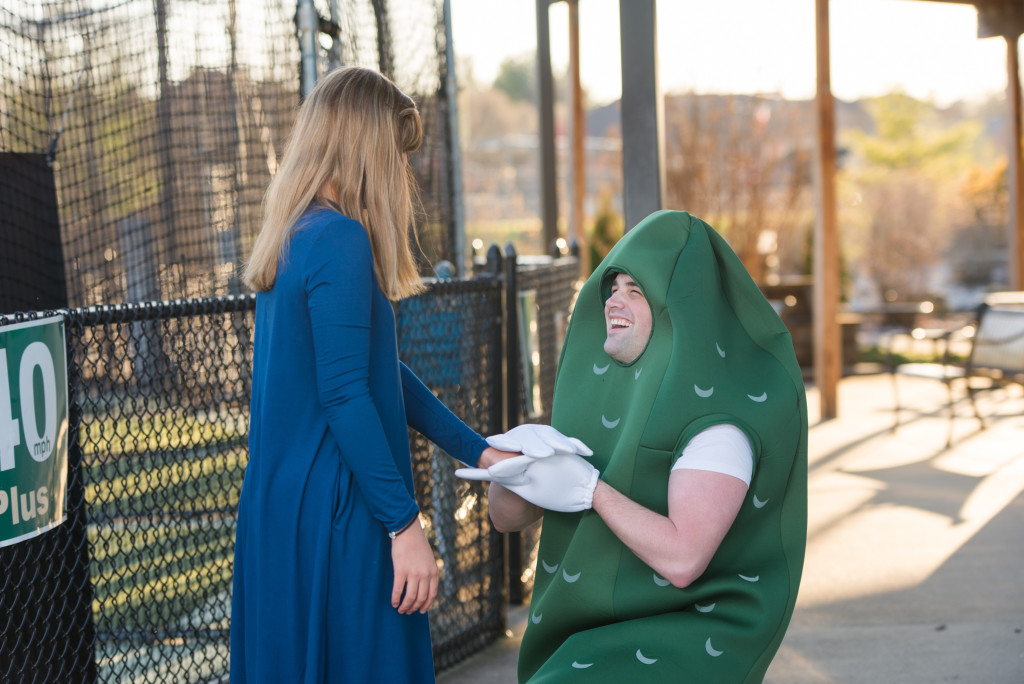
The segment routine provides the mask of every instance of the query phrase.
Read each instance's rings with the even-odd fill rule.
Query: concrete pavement
[[[892,432],[892,389],[888,375],[849,376],[839,384],[839,418],[821,422],[816,390],[808,389],[810,422],[809,537],[801,591],[789,631],[764,681],[770,684],[921,684],[941,682],[964,684],[1024,684],[1024,397],[1019,387],[980,394],[979,404],[989,426],[980,432],[966,402],[957,403],[954,444],[946,450],[945,388],[931,381],[899,378],[905,424]],[[515,683],[516,657],[528,609],[512,606],[508,636],[438,676],[438,684]]]

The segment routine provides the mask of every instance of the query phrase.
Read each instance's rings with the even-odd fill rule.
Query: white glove
[[[503,451],[518,452],[536,458],[548,457],[554,454],[577,454],[590,457],[593,453],[583,442],[578,439],[565,436],[553,427],[537,424],[524,424],[513,428],[505,433],[491,436],[486,438],[487,443],[492,447]]]
[[[547,457],[537,458],[529,456],[512,457],[498,462],[487,469],[473,468],[458,469],[455,474],[462,479],[490,481],[501,485],[539,507],[557,512],[578,512],[592,507],[593,496],[599,477],[599,471],[577,454],[557,453]]]

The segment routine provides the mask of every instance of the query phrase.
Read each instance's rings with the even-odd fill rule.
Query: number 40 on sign
[[[65,488],[67,473],[67,378],[63,318],[58,316],[0,328],[0,546],[6,546],[38,535],[63,521]]]

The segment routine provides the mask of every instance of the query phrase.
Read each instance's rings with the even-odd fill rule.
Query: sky
[[[899,91],[944,106],[959,100],[978,101],[992,94],[1002,95],[1006,88],[1006,42],[1001,38],[977,39],[977,13],[972,5],[910,0],[832,0],[830,4],[831,79],[833,95],[847,101]],[[656,0],[659,74],[663,91],[734,94],[772,93],[793,99],[812,99],[815,88],[815,0]],[[536,48],[535,0],[450,0],[454,49],[457,60],[472,60],[474,80],[482,85],[492,82],[503,60],[533,52]],[[581,81],[591,103],[602,104],[618,99],[621,92],[618,29],[619,0],[579,0]],[[568,11],[565,3],[553,3],[550,12],[553,69],[564,73],[568,59]]]

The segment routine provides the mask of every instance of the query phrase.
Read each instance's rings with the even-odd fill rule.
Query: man
[[[524,426],[490,439],[493,446],[526,453],[486,470],[463,470],[461,476],[492,481],[489,497],[492,521],[500,531],[518,530],[544,517],[530,618],[520,652],[520,682],[609,682],[632,681],[760,682],[783,637],[795,604],[806,540],[806,404],[802,380],[788,332],[727,244],[710,226],[682,211],[652,214],[620,240],[580,291],[562,351],[554,395],[552,427]]]

